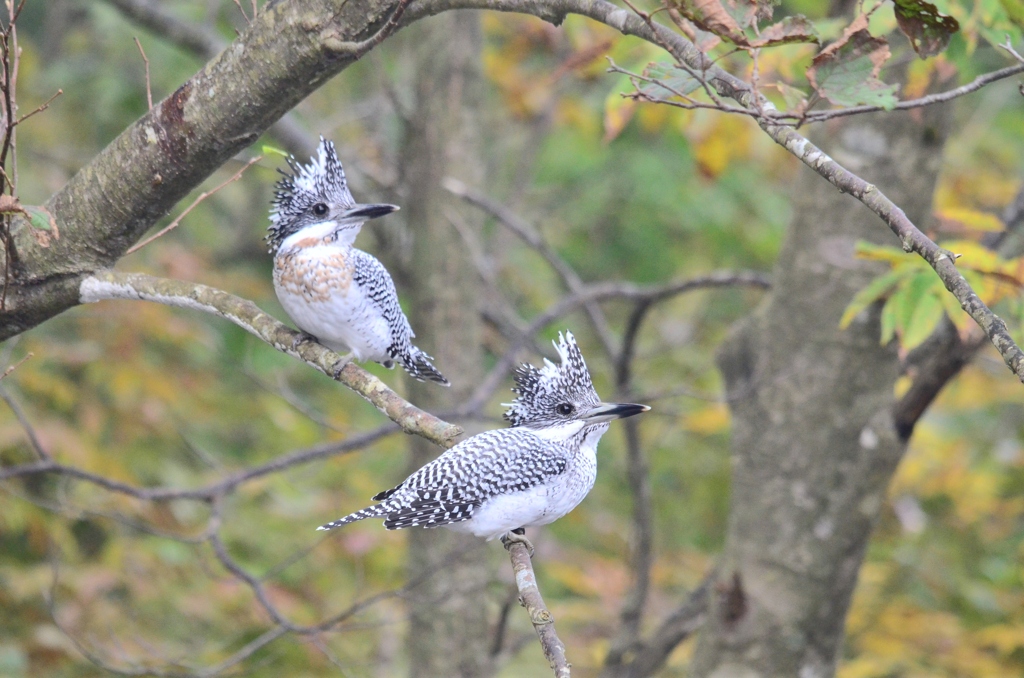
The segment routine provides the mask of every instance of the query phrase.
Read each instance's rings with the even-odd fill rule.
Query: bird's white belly
[[[391,342],[390,332],[386,322],[356,285],[352,285],[344,289],[333,289],[326,299],[312,299],[280,285],[275,281],[275,290],[279,300],[288,315],[300,329],[314,336],[331,349],[341,352],[351,351],[357,360],[385,361],[389,359],[387,349]]]
[[[445,525],[453,530],[470,533],[491,540],[515,528],[546,525],[568,514],[582,501],[593,487],[596,471],[596,465],[593,473],[574,474],[549,484],[514,493],[492,497],[474,511],[472,518],[466,521]]]

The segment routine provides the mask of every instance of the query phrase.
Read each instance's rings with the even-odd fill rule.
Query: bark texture
[[[466,248],[447,215],[460,209],[457,199],[442,188],[441,181],[449,175],[476,183],[480,178],[473,121],[479,97],[481,32],[477,12],[449,12],[414,27],[401,39],[413,58],[413,106],[406,113],[406,131],[401,160],[403,183],[408,189],[403,205],[412,246],[403,273],[412,327],[419,333],[418,344],[437,358],[435,364],[453,382],[450,390],[410,381],[410,400],[430,411],[449,410],[472,394],[481,378],[482,350],[477,276]],[[479,676],[488,673],[488,606],[484,603],[490,575],[485,543],[476,537],[440,530],[410,530],[410,578],[447,563],[411,595],[409,649],[411,676]],[[419,437],[410,439],[411,466],[416,469],[436,457],[440,450]]]
[[[858,239],[891,245],[891,235],[878,228],[876,215],[806,169],[800,173],[794,192],[795,215],[775,271],[772,292],[756,313],[737,327],[719,354],[719,364],[727,382],[733,417],[733,459],[732,494],[726,548],[712,596],[708,626],[699,641],[692,674],[718,678],[793,676],[815,678],[833,675],[841,646],[846,613],[871,531],[884,501],[887,485],[907,445],[894,423],[894,384],[900,369],[894,346],[880,347],[877,308],[863,314],[845,331],[839,330],[839,318],[853,295],[879,271],[852,256]],[[886,190],[917,224],[927,218],[940,165],[946,113],[940,106],[921,114],[890,114],[825,125],[822,143],[836,160]]]

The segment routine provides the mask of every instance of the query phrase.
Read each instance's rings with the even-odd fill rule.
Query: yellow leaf
[[[941,220],[957,222],[972,230],[990,232],[998,232],[1004,230],[1004,224],[996,215],[989,213],[967,208],[945,208],[936,212],[936,216]]]
[[[730,421],[728,408],[724,404],[718,403],[703,408],[695,412],[685,415],[683,424],[685,429],[697,433],[708,435],[722,432],[728,429]]]
[[[621,133],[632,117],[636,109],[636,104],[634,100],[625,98],[618,91],[614,91],[606,97],[605,104],[604,129],[604,142],[607,143],[613,140]]]

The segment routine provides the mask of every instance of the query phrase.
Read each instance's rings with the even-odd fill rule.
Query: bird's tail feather
[[[415,346],[410,345],[409,350],[399,358],[404,369],[414,378],[420,381],[430,381],[435,382],[447,387],[450,386],[450,382],[437,370],[431,362],[433,358]]]
[[[339,519],[320,526],[316,530],[330,530],[344,525],[350,523],[369,518],[380,517],[386,517],[389,511],[394,509],[386,504],[379,504],[357,511]]]

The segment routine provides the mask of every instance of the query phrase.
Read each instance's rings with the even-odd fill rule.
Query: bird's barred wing
[[[420,469],[397,487],[377,495],[394,506],[388,510],[384,526],[390,530],[413,526],[434,527],[470,519],[476,509],[490,498],[524,491],[544,483],[565,471],[568,461],[568,452],[562,445],[541,439],[537,436],[521,430],[505,429],[482,433],[461,443]]]
[[[353,282],[366,292],[368,298],[379,310],[387,323],[391,336],[391,343],[387,350],[391,358],[402,355],[414,334],[408,321],[399,304],[398,296],[391,276],[382,264],[373,256],[360,250],[353,248],[352,259],[354,267]]]

